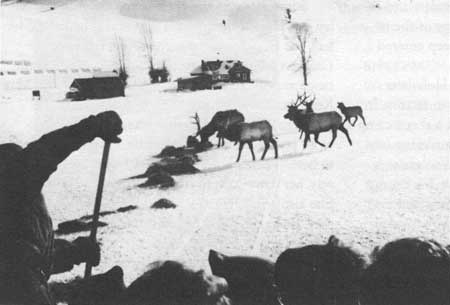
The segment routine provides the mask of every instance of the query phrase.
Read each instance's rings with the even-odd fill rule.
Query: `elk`
[[[357,119],[358,121],[358,115],[362,119],[365,126],[366,126],[365,117],[364,119],[362,107],[358,106],[345,106],[344,103],[340,102],[337,105],[337,107],[342,113],[345,117],[343,124],[347,121],[353,126],[355,126]],[[352,123],[351,124],[350,118],[355,118],[354,122]]]
[[[306,102],[309,97],[309,96],[306,95],[306,91],[305,90],[302,96],[297,93],[297,97],[296,102],[292,105],[294,105],[297,107],[301,105],[303,105],[307,108],[301,110],[304,114],[314,113],[312,106],[315,100],[315,95],[314,97],[310,102]],[[301,139],[304,132],[303,130],[299,128],[300,134],[299,139]]]
[[[320,133],[332,130],[332,139],[328,147],[332,147],[337,135],[337,130],[339,130],[345,134],[350,145],[353,145],[347,130],[343,127],[342,118],[336,111],[317,113],[306,113],[298,108],[299,105],[295,104],[287,105],[288,111],[283,117],[290,120],[301,130],[305,132],[305,138],[303,147],[306,148],[310,134],[313,134],[315,142],[322,146],[326,146],[318,140]]]
[[[269,142],[273,145],[275,153],[275,159],[278,158],[278,148],[277,143],[273,136],[272,126],[268,121],[264,120],[248,123],[243,122],[230,126],[222,135],[229,140],[239,142],[239,149],[238,156],[236,162],[239,162],[244,144],[248,145],[251,152],[253,161],[255,161],[255,155],[253,149],[253,142],[258,141],[263,141],[265,146],[264,151],[260,159],[263,160],[270,146]]]
[[[197,126],[198,130],[196,136],[200,136],[202,142],[207,142],[210,136],[217,132],[218,142],[218,147],[223,146],[224,144],[224,138],[223,134],[227,132],[225,131],[233,125],[243,122],[245,119],[242,113],[235,109],[232,110],[220,111],[216,112],[209,123],[202,128],[201,129],[198,116],[197,114],[197,118],[193,117],[196,121]]]

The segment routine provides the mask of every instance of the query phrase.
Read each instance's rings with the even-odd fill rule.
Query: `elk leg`
[[[350,145],[352,145],[352,141],[351,140],[348,132],[347,129],[344,128],[343,125],[340,125],[338,129],[345,134],[347,138]]]
[[[325,146],[324,144],[319,141],[319,135],[321,134],[317,133],[315,134],[314,135],[314,139],[316,143],[323,147]]]
[[[279,158],[278,157],[278,149],[276,140],[272,138],[270,141],[272,144],[274,148],[275,152],[275,159]]]
[[[261,160],[264,160],[266,154],[268,150],[270,145],[269,142],[264,141],[265,148],[261,158]]]
[[[253,161],[255,161],[255,156],[253,148],[253,146],[252,142],[249,142],[247,143],[251,152]]]
[[[299,139],[302,139],[303,133],[304,133],[303,130],[300,130],[300,134]]]
[[[328,147],[331,148],[335,140],[337,135],[337,131],[336,129],[332,129],[332,139]]]
[[[346,115],[344,122],[343,120],[342,125],[344,125],[346,121],[347,122],[349,119]]]
[[[242,142],[239,143],[239,148],[238,157],[236,161],[237,162],[239,162],[241,155],[241,154],[243,147],[244,143]]]
[[[305,131],[305,136],[303,148],[305,149],[307,147],[307,143],[309,139],[309,133],[306,133]]]
[[[364,118],[362,114],[359,114],[359,115],[363,121],[364,125],[366,126],[365,118]]]
[[[358,116],[356,116],[354,121],[352,125],[352,126],[356,126],[355,125],[358,119]]]

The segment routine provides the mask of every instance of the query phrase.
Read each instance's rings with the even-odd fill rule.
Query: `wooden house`
[[[230,60],[222,61],[218,60],[214,61],[206,61],[202,60],[200,66],[194,69],[191,73],[192,76],[206,75],[210,75],[213,83],[220,82],[251,82],[251,70],[243,65],[241,61],[235,60]]]
[[[101,77],[83,78],[79,78],[75,79],[70,86],[70,91],[66,94],[66,98],[74,100],[96,99],[116,97],[121,96],[125,96],[124,90],[125,86],[121,79],[117,76],[99,76]]]

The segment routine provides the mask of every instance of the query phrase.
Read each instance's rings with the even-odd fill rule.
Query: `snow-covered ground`
[[[331,233],[367,254],[375,246],[400,237],[425,236],[450,245],[449,140],[450,136],[449,71],[450,5],[444,1],[378,1],[380,8],[374,8],[375,1],[326,0],[322,1],[220,1],[212,5],[202,1],[91,1],[42,1],[35,5],[26,2],[1,6],[1,59],[30,60],[33,68],[113,67],[114,55],[110,46],[116,34],[123,37],[127,45],[133,82],[141,85],[146,78],[144,60],[140,50],[139,24],[150,23],[155,35],[155,58],[166,61],[174,79],[186,75],[204,59],[241,59],[252,71],[256,83],[225,86],[222,90],[176,93],[175,83],[147,86],[129,86],[125,98],[70,103],[61,101],[68,84],[42,90],[43,100],[32,103],[29,90],[5,90],[12,76],[0,76],[4,87],[0,94],[0,142],[14,142],[24,145],[46,132],[75,122],[91,114],[110,109],[117,111],[124,120],[123,142],[112,147],[101,209],[108,210],[131,204],[139,206],[138,210],[102,218],[110,225],[99,229],[99,240],[103,243],[101,264],[93,272],[102,272],[117,264],[123,266],[127,284],[144,271],[148,263],[162,259],[178,259],[195,268],[207,268],[207,257],[210,247],[228,254],[256,255],[275,259],[285,248],[324,242]],[[238,149],[231,144],[200,154],[200,174],[175,177],[177,185],[167,190],[135,188],[138,181],[124,178],[143,172],[164,145],[183,145],[188,135],[196,131],[189,117],[197,111],[204,125],[217,110],[238,108],[249,121],[269,119],[278,138],[280,158],[274,161],[271,148],[265,161],[252,162],[246,147],[240,163],[234,163]],[[300,75],[287,70],[295,54],[288,47],[288,26],[282,23],[283,7],[295,8],[294,21],[311,23],[314,36],[309,91],[316,94],[315,111],[335,110],[337,101],[363,106],[367,127],[359,121],[354,128],[348,127],[354,145],[350,147],[341,133],[331,150],[312,143],[302,150],[295,126],[283,116],[300,86]],[[44,192],[54,224],[92,212],[103,144],[97,139],[69,157],[45,185]],[[152,210],[149,205],[163,197],[179,205],[175,210]],[[80,267],[54,279],[67,279],[83,273]],[[328,144],[331,135],[323,133],[321,140]],[[261,154],[263,144],[255,144],[257,156]],[[221,24],[222,18],[228,21],[226,27]],[[183,10],[173,10],[182,3]],[[46,11],[53,4],[56,10]]]

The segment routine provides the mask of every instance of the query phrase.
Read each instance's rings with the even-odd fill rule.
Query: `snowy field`
[[[422,236],[450,245],[450,162],[449,44],[450,30],[450,6],[446,1],[384,0],[377,9],[374,1],[293,1],[222,1],[209,6],[203,1],[43,1],[36,5],[25,2],[1,6],[1,58],[30,60],[33,67],[48,68],[91,66],[111,67],[115,59],[110,44],[117,33],[127,42],[132,76],[124,98],[69,103],[62,101],[68,84],[42,90],[42,101],[31,101],[29,89],[12,90],[10,77],[2,76],[0,107],[0,142],[15,142],[23,146],[50,131],[105,110],[116,110],[123,119],[124,131],[121,144],[112,146],[103,197],[102,210],[109,210],[132,204],[140,208],[129,213],[106,216],[101,219],[110,225],[99,229],[98,237],[102,244],[102,262],[93,272],[103,272],[115,265],[123,266],[127,284],[142,273],[150,262],[163,259],[181,260],[191,267],[209,269],[207,263],[208,250],[212,248],[227,254],[257,255],[275,260],[285,248],[325,242],[331,233],[368,254],[373,247],[396,238]],[[248,121],[269,120],[278,139],[280,159],[274,161],[271,147],[265,161],[252,162],[247,146],[240,163],[235,163],[237,147],[228,142],[225,147],[200,154],[200,174],[175,177],[176,186],[167,190],[137,188],[138,181],[124,179],[144,171],[165,145],[184,145],[187,136],[196,132],[190,118],[197,111],[204,125],[217,110],[239,109]],[[316,94],[315,111],[335,110],[338,101],[363,107],[367,123],[366,128],[360,120],[355,127],[348,127],[353,147],[340,132],[332,149],[323,148],[311,142],[305,150],[300,145],[297,128],[283,116],[300,87],[300,75],[288,71],[295,54],[288,47],[288,26],[283,23],[283,7],[296,8],[292,20],[310,23],[314,36],[309,91]],[[145,78],[139,40],[139,25],[149,22],[155,34],[155,58],[166,61],[173,79],[186,75],[204,59],[240,59],[251,69],[255,83],[225,86],[222,90],[175,93],[176,83],[142,86]],[[92,213],[103,142],[96,140],[69,157],[45,185],[44,193],[54,224]],[[152,210],[149,205],[161,198],[168,198],[179,206],[172,210]],[[83,273],[80,267],[53,279],[68,279]],[[332,137],[330,133],[320,135],[323,142],[328,143]],[[261,156],[263,144],[257,142],[255,153]],[[53,11],[46,11],[51,4],[57,8]],[[228,20],[226,28],[220,21]]]

